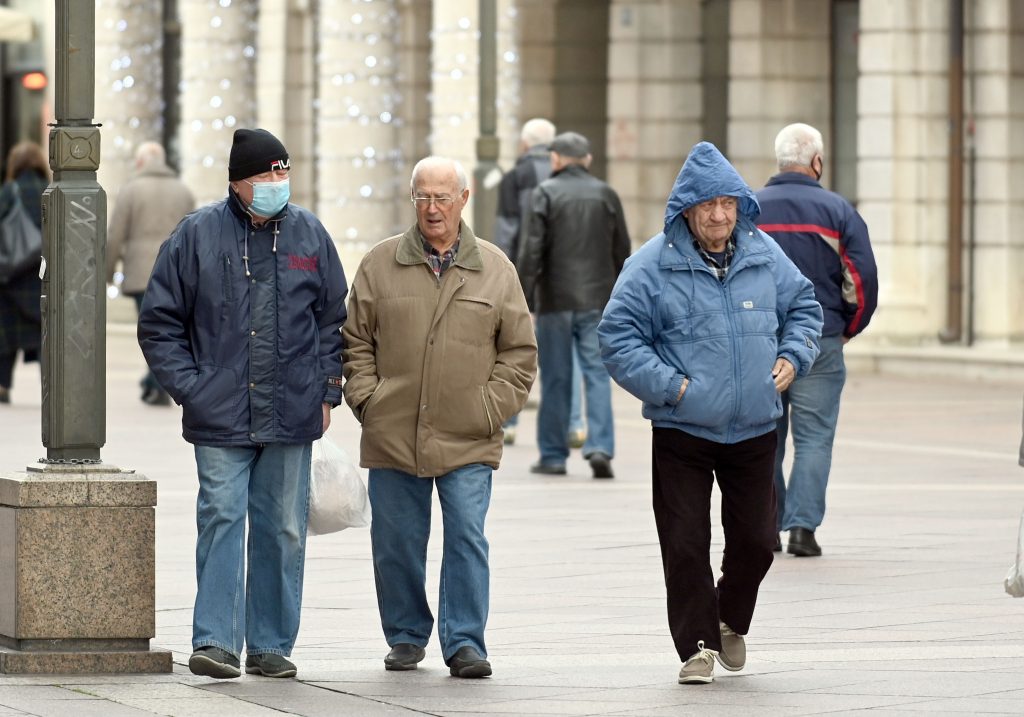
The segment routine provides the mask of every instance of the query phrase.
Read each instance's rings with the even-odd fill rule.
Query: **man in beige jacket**
[[[477,238],[460,217],[469,195],[466,171],[454,160],[430,156],[415,165],[410,185],[417,221],[407,232],[378,244],[363,259],[351,287],[348,318],[344,326],[344,397],[362,424],[361,465],[369,469],[369,493],[372,509],[371,535],[378,601],[384,634],[391,649],[384,661],[387,670],[412,670],[423,660],[434,622],[425,593],[426,557],[433,487],[437,487],[443,515],[444,539],[439,601],[439,634],[443,657],[453,676],[471,678],[491,675],[484,639],[489,600],[488,544],[483,532],[494,471],[502,455],[502,423],[522,409],[536,374],[536,341],[528,309],[514,266],[496,246]]]
[[[165,150],[160,144],[150,141],[139,145],[135,154],[135,174],[120,190],[109,224],[106,253],[107,284],[113,283],[117,263],[121,261],[124,278],[121,288],[122,293],[135,300],[137,310],[141,304],[159,249],[183,217],[195,208],[195,200],[189,189],[166,163]],[[152,405],[170,405],[170,398],[150,370],[141,381],[143,402]]]

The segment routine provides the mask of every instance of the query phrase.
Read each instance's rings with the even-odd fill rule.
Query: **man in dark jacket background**
[[[193,622],[193,652],[188,665],[193,673],[219,678],[239,677],[239,655],[246,644],[246,672],[273,677],[295,676],[296,666],[288,660],[299,628],[305,548],[311,445],[330,425],[330,409],[341,401],[342,351],[341,326],[345,318],[346,281],[333,241],[313,213],[289,203],[289,156],[281,141],[265,130],[238,129],[234,135],[228,171],[229,196],[187,215],[160,250],[143,300],[137,336],[148,363],[173,400],[183,406],[183,438],[194,444],[199,479],[196,601]],[[245,539],[247,513],[250,525],[247,546]]]
[[[592,158],[588,139],[576,132],[558,134],[550,146],[553,175],[534,189],[524,223],[517,267],[526,298],[536,318],[541,384],[537,437],[541,460],[530,469],[535,473],[557,475],[566,474],[572,375],[572,350],[576,348],[585,385],[587,420],[587,436],[582,450],[596,478],[613,478],[614,434],[609,376],[601,360],[597,329],[603,310],[631,248],[622,205],[614,190],[587,171]]]
[[[501,248],[514,264],[518,260],[519,243],[523,218],[528,211],[529,200],[534,188],[552,174],[549,146],[556,135],[555,125],[545,118],[532,118],[523,124],[520,134],[519,148],[520,154],[513,169],[503,175],[499,185],[497,215],[493,242]],[[569,444],[576,448],[582,447],[586,435],[581,415],[581,397],[580,393],[581,375],[578,359],[574,350]],[[518,422],[518,414],[509,419],[504,426],[504,444],[514,445]]]
[[[846,375],[842,346],[866,328],[877,305],[877,271],[865,221],[845,198],[820,186],[823,169],[823,141],[819,130],[798,122],[781,129],[774,144],[779,170],[757,194],[761,209],[758,227],[773,237],[787,255],[814,285],[814,292],[824,314],[820,354],[808,374],[796,380],[783,395],[783,416],[779,419],[775,475],[779,531],[789,531],[788,553],[798,556],[821,556],[815,533],[824,518],[826,492],[841,395]],[[787,489],[783,461],[788,430],[792,430],[794,453]]]

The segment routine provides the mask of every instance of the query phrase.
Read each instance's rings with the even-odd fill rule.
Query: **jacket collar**
[[[569,176],[589,176],[590,174],[588,169],[582,165],[577,163],[571,163],[556,172],[552,172],[552,176],[560,176],[564,175]]]
[[[816,180],[812,177],[798,172],[785,172],[774,175],[770,178],[765,186],[770,186],[784,184],[800,184],[814,187],[821,188],[820,182]]]
[[[473,232],[465,222],[460,219],[460,237],[459,250],[455,261],[455,265],[471,270],[481,270],[483,266],[482,255],[476,238]],[[417,225],[413,224],[400,238],[396,252],[396,260],[399,264],[410,265],[426,263],[426,258],[424,254],[422,236]]]

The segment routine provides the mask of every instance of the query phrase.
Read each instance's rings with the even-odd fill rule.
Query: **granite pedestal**
[[[22,472],[0,473],[0,673],[49,674],[171,672],[172,662],[170,651],[149,649],[155,633],[155,528],[156,482],[109,465],[34,465]]]

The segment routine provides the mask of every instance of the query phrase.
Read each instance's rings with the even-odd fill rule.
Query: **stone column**
[[[1009,0],[996,0],[983,3],[968,3],[967,22],[970,34],[967,41],[965,58],[969,92],[965,94],[969,112],[974,118],[976,158],[976,196],[974,230],[975,243],[973,279],[965,279],[975,295],[971,320],[976,340],[985,344],[1016,342],[1024,340],[1024,326],[1019,319],[1024,313],[1024,243],[1017,238],[1024,215],[1024,114],[1024,56],[1014,49],[1024,46],[1024,6]],[[970,240],[969,209],[966,205],[964,227],[965,241]],[[968,166],[965,178],[970,179]]]
[[[608,182],[618,191],[623,202],[631,235],[637,245],[661,230],[665,201],[683,161],[692,145],[701,139],[701,0],[614,0],[610,13],[610,30],[608,110]]]
[[[315,51],[317,23],[310,0],[260,0],[257,42],[259,53],[256,71],[257,125],[271,132],[280,139],[288,150],[291,163],[290,178],[291,202],[314,210],[317,200],[316,167],[317,157],[315,148],[317,80]]]
[[[948,233],[947,203],[948,199],[947,34],[948,2],[929,3],[926,8],[913,0],[861,0],[860,9],[858,176],[858,208],[868,225],[879,270],[881,310],[877,313],[864,340],[908,343],[933,342],[943,326],[945,309],[945,249]]]
[[[394,124],[397,136],[397,147],[400,153],[393,164],[396,175],[395,214],[398,230],[404,229],[414,221],[414,210],[409,202],[408,179],[414,163],[430,153],[431,107],[431,61],[432,43],[431,34],[432,0],[398,0],[397,9],[399,14],[396,47],[398,66],[395,76],[395,87],[399,102]]]
[[[99,172],[99,183],[111,189],[111,199],[116,201],[117,191],[132,174],[135,149],[144,141],[161,141],[163,122],[162,77],[162,36],[163,13],[160,2],[136,2],[132,0],[96,0],[96,72],[97,122],[102,125],[104,137],[103,162]]]
[[[226,5],[212,0],[179,0],[179,10],[183,28],[182,59],[182,177],[192,190],[199,205],[223,198],[226,192],[228,159],[234,128],[256,126],[255,90],[256,36],[256,2],[237,0]]]
[[[752,187],[759,188],[777,169],[774,154],[774,139],[780,129],[791,122],[802,121],[814,126],[822,132],[826,147],[830,146],[830,3],[817,0],[733,0],[729,10],[730,25],[728,158]],[[866,14],[862,3],[862,18]]]
[[[396,82],[396,47],[398,14],[394,0],[372,0],[368,2],[345,0],[325,0],[321,5],[320,36],[318,146],[320,202],[319,215],[338,244],[343,263],[353,272],[359,257],[373,244],[395,233],[399,227],[396,200],[408,194],[402,188],[404,157],[399,147],[396,120],[399,98]]]
[[[498,49],[497,66],[498,79],[497,112],[497,133],[500,143],[499,165],[505,170],[513,166],[517,157],[519,136],[522,123],[531,117],[522,115],[521,102],[521,56],[519,50],[520,26],[519,0],[498,0],[497,45]]]
[[[478,135],[478,84],[477,61],[478,8],[476,0],[434,0],[433,7],[432,51],[431,122],[430,150],[432,154],[446,156],[460,161],[471,177],[475,163],[475,142]],[[473,195],[462,216],[470,222],[473,215]]]

